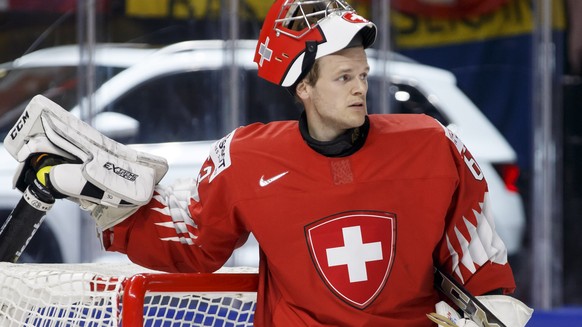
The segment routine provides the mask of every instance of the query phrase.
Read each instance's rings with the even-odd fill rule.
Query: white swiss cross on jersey
[[[363,309],[373,302],[384,286],[388,277],[393,262],[396,220],[394,214],[374,211],[353,211],[338,214],[324,218],[305,227],[305,231],[310,251],[316,267],[324,282],[333,293],[347,303],[357,308]]]

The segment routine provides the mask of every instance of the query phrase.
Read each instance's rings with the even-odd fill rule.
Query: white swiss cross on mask
[[[305,232],[310,252],[317,270],[330,291],[347,303],[361,309],[367,307],[379,295],[385,284],[392,266],[394,255],[394,246],[396,226],[396,216],[390,213],[374,211],[350,211],[326,217],[306,226]]]
[[[268,47],[270,40],[269,36],[268,38],[267,36],[265,43],[261,43],[258,52],[261,57],[259,64],[262,68],[264,61],[265,60],[270,61],[273,53],[274,52],[270,49]]]

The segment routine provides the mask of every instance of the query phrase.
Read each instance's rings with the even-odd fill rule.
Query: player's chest
[[[433,235],[438,239],[455,190],[455,181],[451,178],[438,177],[430,178],[403,178],[399,175],[383,176],[376,181],[359,179],[351,172],[342,171],[334,178],[333,167],[329,170],[309,177],[292,170],[258,176],[254,191],[254,196],[238,203],[236,209],[241,217],[257,237],[263,236],[276,243],[290,244],[299,240],[303,244],[313,237],[317,239],[319,235],[334,235],[333,238],[343,239],[345,233],[355,233],[356,236],[376,238],[382,236],[395,237],[402,232],[408,235]],[[384,245],[390,243],[392,239],[382,239]]]

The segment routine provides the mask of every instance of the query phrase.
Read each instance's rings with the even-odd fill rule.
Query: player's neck
[[[348,130],[333,140],[329,141],[319,141],[313,138],[309,133],[308,123],[305,112],[303,112],[299,120],[299,127],[302,137],[311,148],[322,155],[329,157],[343,157],[348,156],[356,152],[364,145],[369,129],[369,120],[367,116],[365,117],[365,121],[362,126]]]

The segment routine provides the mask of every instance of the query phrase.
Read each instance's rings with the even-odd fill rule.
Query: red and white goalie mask
[[[371,46],[375,41],[377,30],[373,23],[360,16],[343,0],[276,0],[265,18],[257,45],[254,61],[258,64],[258,75],[271,82],[286,87],[290,87],[296,84],[311,68],[315,60],[353,45],[355,40],[365,48]]]

